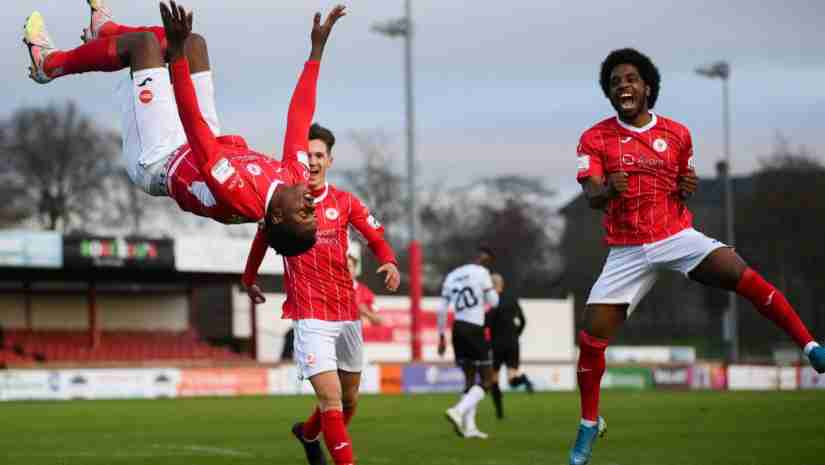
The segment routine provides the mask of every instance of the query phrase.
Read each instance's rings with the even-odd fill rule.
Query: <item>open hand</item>
[[[384,283],[387,290],[394,292],[397,290],[400,284],[400,273],[397,267],[394,263],[387,263],[378,268],[376,272],[377,274],[386,273],[384,280]]]
[[[174,61],[183,56],[184,50],[184,43],[191,33],[193,21],[193,12],[186,13],[184,7],[176,4],[174,0],[170,0],[170,7],[162,2],[160,4],[160,10],[167,41],[167,54],[170,62]]]
[[[438,356],[443,357],[446,351],[446,342],[445,337],[443,334],[439,336],[438,351]]]
[[[258,285],[252,283],[252,285],[244,289],[249,297],[253,303],[258,304],[263,304],[266,300],[265,296]]]
[[[340,18],[346,15],[346,7],[342,5],[336,5],[327,16],[325,21],[321,24],[321,12],[314,13],[313,26],[311,34],[312,50],[311,59],[319,60],[334,25]]]
[[[608,184],[614,193],[619,196],[628,189],[628,173],[621,171],[619,172],[610,173],[608,177]]]
[[[678,185],[680,197],[683,199],[687,199],[693,195],[696,191],[698,184],[698,178],[694,170],[690,168],[690,170],[680,176],[678,180]]]

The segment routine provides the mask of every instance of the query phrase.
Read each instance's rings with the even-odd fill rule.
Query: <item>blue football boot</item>
[[[580,424],[574,446],[570,453],[569,465],[586,465],[591,458],[593,446],[597,438],[602,436],[606,433],[607,427],[606,421],[600,416],[596,425],[591,427],[585,426]]]
[[[808,357],[812,367],[819,373],[821,374],[825,373],[825,347],[819,346],[815,347],[809,352]]]

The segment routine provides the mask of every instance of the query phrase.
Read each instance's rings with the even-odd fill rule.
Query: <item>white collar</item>
[[[616,120],[620,126],[630,131],[638,133],[642,133],[647,131],[652,128],[657,124],[657,115],[652,111],[648,111],[651,115],[651,121],[647,124],[641,128],[629,125],[624,122],[617,116]]]
[[[273,196],[278,185],[283,183],[281,182],[283,181],[275,180],[270,186],[267,192],[266,197],[266,201],[264,207],[264,217],[261,221],[262,223],[265,222],[266,216],[268,212],[268,208],[270,204],[272,196]]]
[[[313,201],[316,205],[320,203],[325,199],[328,194],[329,190],[329,186],[328,182],[325,182],[324,189],[323,193],[314,199]]]

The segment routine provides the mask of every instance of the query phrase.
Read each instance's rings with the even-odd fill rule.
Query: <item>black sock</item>
[[[498,419],[503,419],[503,410],[502,393],[498,384],[499,383],[493,383],[490,391],[492,395],[491,395],[496,411],[496,415]]]

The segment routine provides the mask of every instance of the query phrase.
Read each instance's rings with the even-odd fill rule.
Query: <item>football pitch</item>
[[[288,431],[293,423],[311,412],[311,396],[155,400],[0,403],[0,465],[193,465],[257,465],[304,464],[303,451]],[[608,422],[608,435],[596,444],[592,465],[825,465],[825,393],[813,391],[789,392],[629,392],[609,391],[603,393],[603,412]],[[443,417],[443,411],[455,401],[457,395],[363,396],[351,430],[359,464],[438,465],[565,465],[578,420],[578,397],[576,393],[505,394],[506,420],[496,421],[489,397],[479,407],[479,428],[492,436],[487,440],[458,439]]]

